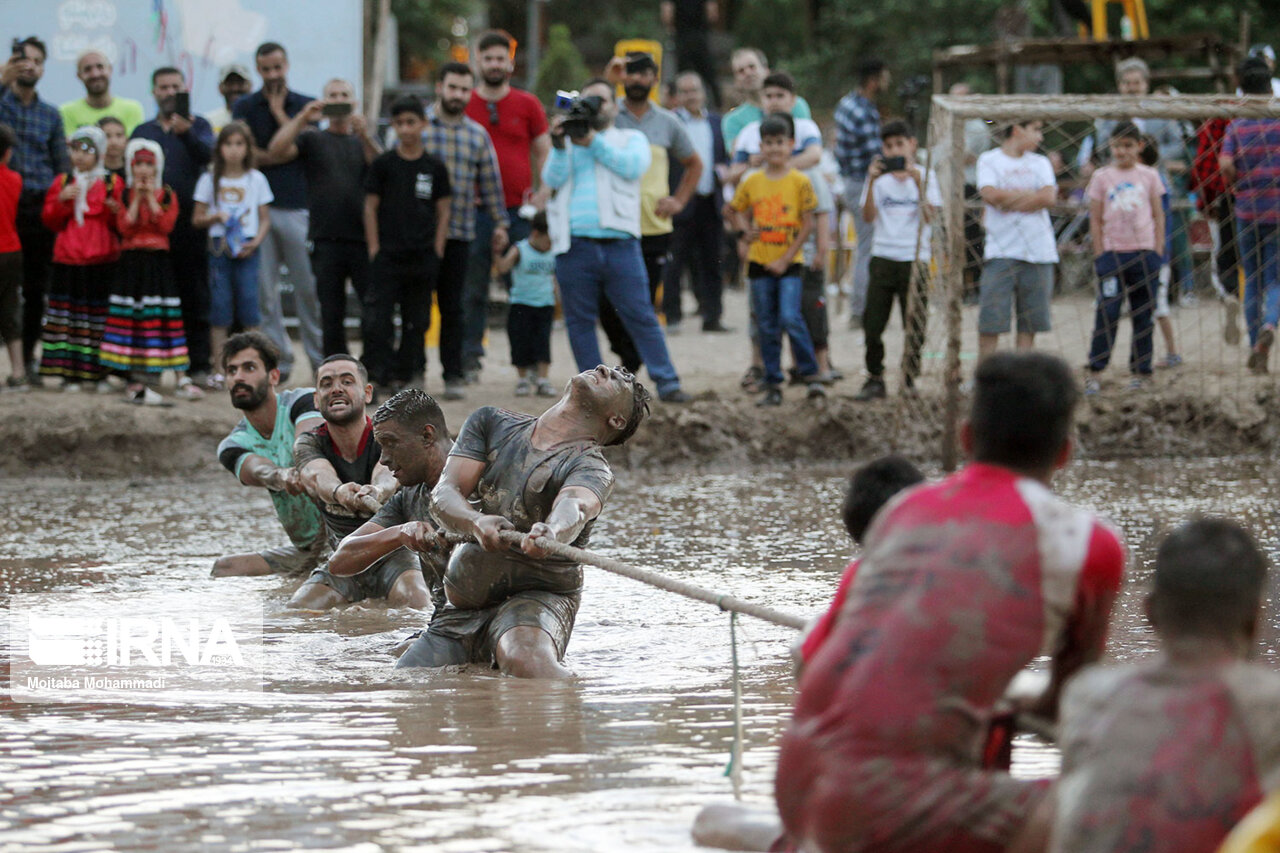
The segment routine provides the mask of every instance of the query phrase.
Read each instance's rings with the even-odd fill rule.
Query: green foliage
[[[399,46],[402,62],[406,63],[411,59],[440,63],[448,60],[448,44],[452,39],[450,29],[455,18],[469,16],[474,6],[473,0],[392,0],[391,9],[398,25]]]
[[[548,31],[548,44],[543,54],[533,92],[545,104],[553,103],[557,89],[575,90],[591,76],[578,49],[571,38],[569,27],[563,24],[553,24]]]

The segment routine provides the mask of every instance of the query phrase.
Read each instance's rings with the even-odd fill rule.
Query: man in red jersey
[[[960,436],[972,462],[940,483],[918,487],[885,507],[873,523],[859,570],[830,635],[804,669],[793,720],[782,741],[776,785],[777,805],[790,841],[806,851],[910,851],[914,853],[991,853],[1045,849],[1051,815],[1047,780],[1028,780],[982,768],[982,752],[994,708],[1015,675],[1040,654],[1052,655],[1050,686],[1027,710],[1053,717],[1062,683],[1076,670],[1099,657],[1123,570],[1124,554],[1118,535],[1088,512],[1066,505],[1048,489],[1052,475],[1070,459],[1072,417],[1079,394],[1068,365],[1041,352],[993,354],[978,367],[971,415]]]
[[[531,93],[511,87],[510,80],[514,70],[515,44],[507,33],[495,30],[484,33],[478,41],[474,61],[478,79],[466,109],[466,115],[487,130],[496,153],[508,216],[510,244],[529,236],[530,221],[520,215],[520,209],[538,181],[551,146],[548,123],[542,104]],[[464,327],[463,350],[464,372],[469,381],[477,376],[484,353],[483,342],[487,321],[492,258],[490,250],[490,237],[495,223],[482,208],[477,218],[477,235],[473,242],[464,302]]]

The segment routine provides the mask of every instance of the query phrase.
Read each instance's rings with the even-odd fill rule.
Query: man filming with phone
[[[310,214],[308,238],[312,246],[310,257],[320,310],[324,356],[347,352],[345,332],[346,284],[348,278],[363,303],[369,275],[368,251],[363,229],[364,183],[368,165],[382,150],[370,133],[365,117],[357,112],[354,86],[346,80],[334,79],[325,84],[321,100],[311,101],[274,134],[267,149],[272,161],[283,164],[298,160],[305,173]],[[325,120],[323,130],[314,126]]]

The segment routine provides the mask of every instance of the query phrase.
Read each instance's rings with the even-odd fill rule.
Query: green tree
[[[569,26],[562,24],[554,24],[548,30],[548,44],[543,54],[533,92],[545,105],[553,102],[556,91],[560,89],[571,90],[577,89],[590,76],[581,54],[570,37]]]

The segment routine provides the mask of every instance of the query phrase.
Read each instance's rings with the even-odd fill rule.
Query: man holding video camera
[[[580,96],[559,96],[556,106],[568,110],[551,121],[552,150],[543,170],[543,182],[554,191],[547,212],[568,337],[579,370],[590,370],[602,362],[596,330],[599,296],[605,294],[637,347],[663,402],[686,402],[649,294],[648,280],[640,249],[641,178],[651,163],[649,140],[639,131],[613,128],[616,107],[612,85],[598,78],[585,85]]]
[[[368,164],[382,151],[370,134],[364,116],[356,112],[355,87],[348,81],[334,78],[325,85],[322,100],[312,101],[278,130],[269,142],[268,153],[277,164],[299,160],[306,177],[309,218],[308,239],[312,246],[310,256],[319,303],[324,357],[347,352],[345,330],[346,282],[349,278],[359,298],[364,301],[369,272],[368,250],[363,229],[364,183]],[[328,123],[323,130],[312,127],[323,119]]]

